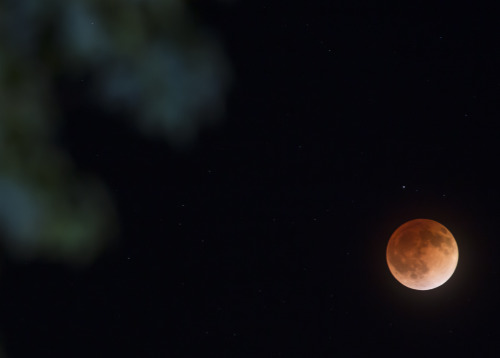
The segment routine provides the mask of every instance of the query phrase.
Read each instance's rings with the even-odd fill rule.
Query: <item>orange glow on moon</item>
[[[389,268],[394,277],[405,286],[417,290],[429,290],[441,286],[454,274],[458,261],[458,247],[454,237],[446,227],[435,221],[427,219],[416,219],[407,222],[400,226],[390,237],[386,252],[386,257]]]

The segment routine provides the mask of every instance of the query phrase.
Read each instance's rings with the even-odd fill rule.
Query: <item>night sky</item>
[[[65,121],[58,138],[81,170],[96,174],[105,182],[116,204],[121,228],[115,244],[89,268],[81,270],[44,262],[20,264],[3,255],[0,299],[3,345],[10,357],[234,357],[334,357],[420,353],[437,357],[469,352],[478,356],[497,355],[500,342],[497,314],[500,300],[498,224],[499,215],[498,126],[500,92],[498,22],[492,10],[475,3],[455,4],[453,12],[444,2],[408,3],[392,6],[378,2],[344,1],[274,2],[192,2],[192,7],[199,20],[218,34],[231,62],[234,77],[224,117],[217,125],[203,130],[194,144],[184,149],[141,135],[120,116],[95,102],[85,84],[95,79],[91,72],[84,83],[60,76],[58,85]],[[429,218],[444,224],[456,237],[460,254],[457,270],[447,283],[433,291],[415,291],[402,286],[390,275],[384,254],[389,237],[398,226],[414,218]]]

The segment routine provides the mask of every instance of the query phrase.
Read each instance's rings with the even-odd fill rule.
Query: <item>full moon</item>
[[[454,274],[458,261],[458,247],[454,237],[446,227],[435,221],[427,219],[415,219],[405,223],[396,229],[389,239],[386,252],[387,263],[392,274],[404,286],[417,290],[429,290],[441,286]]]

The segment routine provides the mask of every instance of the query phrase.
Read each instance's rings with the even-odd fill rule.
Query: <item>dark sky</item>
[[[471,3],[462,8],[455,2],[453,12],[444,2],[408,3],[392,6],[373,1],[314,1],[306,2],[274,2],[192,3],[199,18],[219,34],[234,68],[234,81],[223,123],[203,132],[191,150],[177,151],[164,142],[145,138],[92,102],[84,91],[63,83],[80,100],[66,103],[67,122],[62,137],[79,168],[97,173],[109,187],[117,205],[122,228],[118,244],[89,269],[80,271],[43,263],[20,265],[5,259],[1,300],[4,344],[11,357],[106,357],[319,357],[405,354],[423,352],[437,356],[468,352],[482,357],[499,351],[498,306],[500,291],[498,253],[498,116],[500,48],[493,35],[498,33],[498,22],[490,9]],[[384,252],[391,233],[401,224],[416,217],[440,221],[455,235],[460,251],[459,267],[448,283],[433,291],[414,291],[399,284],[388,271]]]

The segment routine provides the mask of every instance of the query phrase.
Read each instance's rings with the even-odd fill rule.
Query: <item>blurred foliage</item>
[[[80,267],[93,262],[116,234],[119,224],[115,209],[107,190],[97,175],[80,171],[69,155],[53,140],[62,121],[72,120],[63,116],[55,91],[57,78],[61,76],[76,78],[92,72],[94,80],[89,91],[105,110],[123,113],[144,133],[162,136],[174,147],[184,147],[194,142],[200,129],[222,117],[226,93],[231,81],[229,64],[216,37],[196,21],[185,1],[177,0],[1,0],[0,8],[0,242],[11,257],[24,260],[37,259],[65,262]]]
[[[201,128],[222,117],[225,98],[231,79],[229,64],[215,36],[194,19],[186,2],[179,0],[71,0],[3,0],[0,5],[0,231],[3,244],[14,257],[28,259],[36,257],[77,264],[90,263],[102,251],[119,226],[114,207],[105,187],[96,175],[81,172],[54,140],[55,133],[62,120],[72,120],[63,116],[54,90],[56,78],[62,74],[76,79],[86,73],[93,73],[90,91],[105,110],[123,113],[144,133],[163,137],[175,147],[183,147],[194,142]]]

